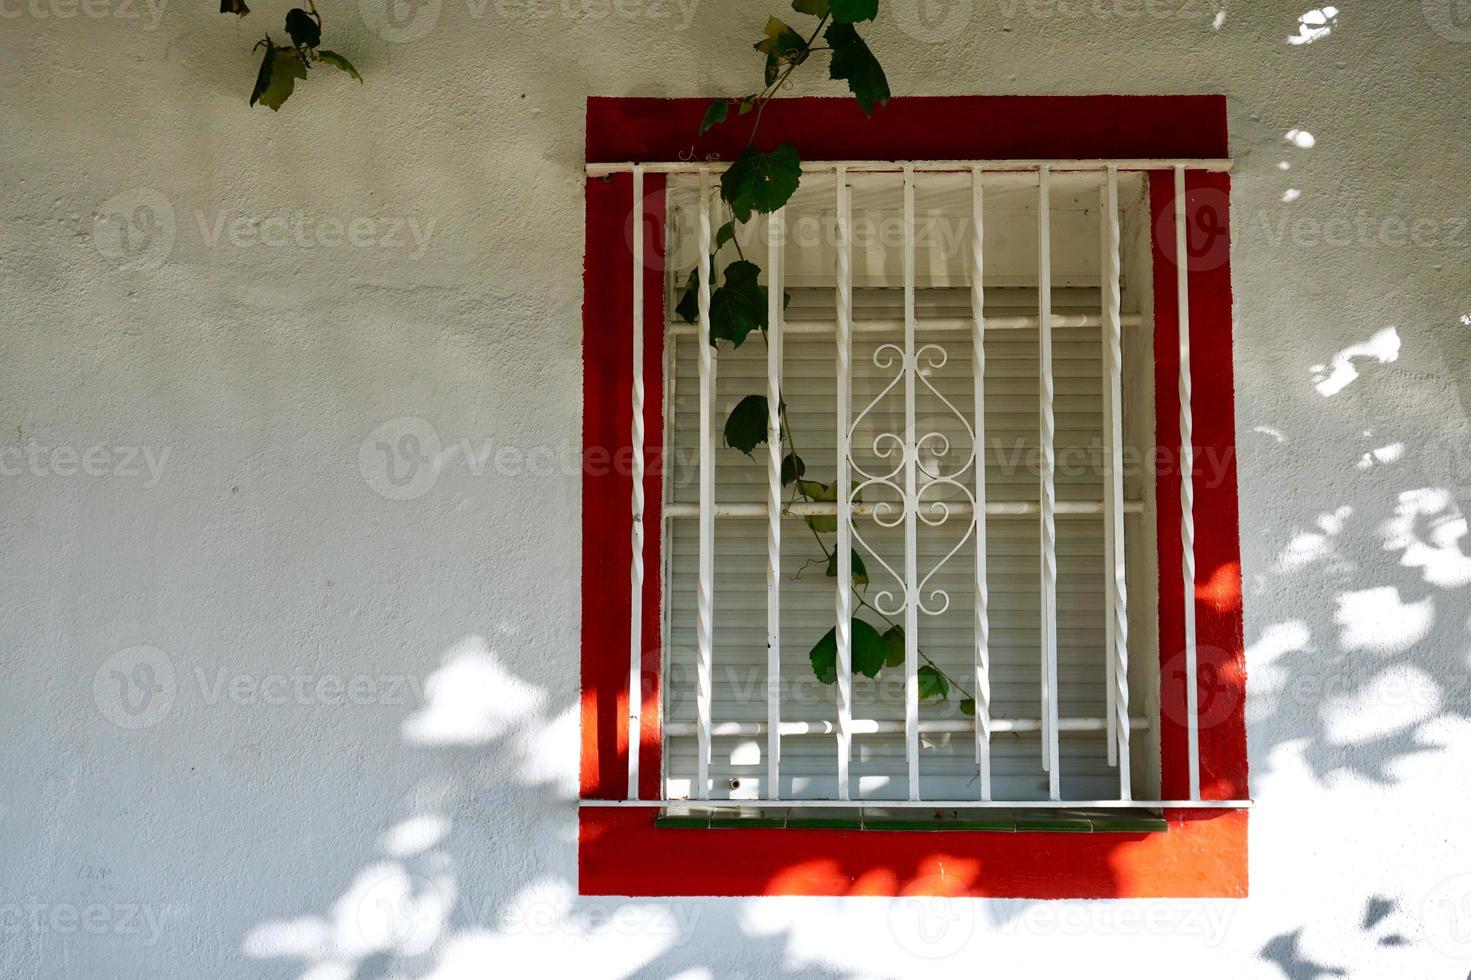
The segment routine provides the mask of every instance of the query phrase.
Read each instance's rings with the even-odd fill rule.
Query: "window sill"
[[[662,829],[811,829],[881,831],[927,831],[1089,833],[1164,833],[1169,827],[1161,810],[1145,808],[1070,809],[988,808],[954,808],[933,810],[863,806],[825,808],[805,807],[779,807],[743,809],[694,806],[662,807],[654,825]]]

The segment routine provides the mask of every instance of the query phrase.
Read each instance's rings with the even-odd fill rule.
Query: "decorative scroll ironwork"
[[[912,601],[918,611],[931,616],[943,615],[951,605],[948,591],[929,587],[932,580],[975,536],[976,497],[964,481],[978,464],[978,441],[969,419],[931,381],[929,375],[946,368],[950,356],[940,344],[930,343],[920,346],[910,361],[898,345],[886,342],[875,350],[872,363],[882,370],[897,369],[853,421],[848,440],[850,447],[856,443],[858,430],[875,409],[907,379],[926,391],[944,408],[945,419],[953,417],[964,431],[969,446],[952,470],[942,466],[954,453],[951,436],[941,427],[921,429],[912,404],[907,406],[902,431],[879,431],[869,443],[873,458],[894,465],[885,472],[871,472],[850,452],[848,465],[858,478],[851,489],[850,502],[857,503],[876,490],[893,499],[868,500],[872,522],[885,529],[899,529],[911,512],[923,526],[938,528],[962,511],[969,522],[955,546],[914,582],[908,582],[873,546],[854,521],[852,537],[895,584],[875,591],[872,605],[885,616],[899,616]],[[900,481],[914,471],[916,491],[910,499]]]

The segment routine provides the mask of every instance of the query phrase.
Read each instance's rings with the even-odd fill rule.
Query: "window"
[[[669,362],[664,422],[671,454],[665,465],[665,794],[668,799],[919,801],[1157,800],[1156,692],[1152,492],[1136,467],[1111,485],[1105,475],[1110,409],[1119,406],[1121,460],[1139,460],[1153,440],[1149,295],[1148,211],[1143,174],[1096,171],[911,169],[873,162],[843,169],[846,215],[840,223],[836,171],[812,168],[782,214],[753,224],[742,251],[778,272],[791,303],[773,319],[769,343],[721,344],[715,356],[711,677],[707,775],[701,788],[700,624],[700,369],[696,326],[674,320],[665,336]],[[843,683],[818,683],[808,653],[835,624],[835,606],[853,609],[849,645],[866,624],[894,639],[893,663],[870,678],[856,671],[845,707]],[[747,395],[770,396],[772,369],[777,369],[791,437],[774,456],[762,445],[752,459],[724,445],[719,427]],[[700,176],[675,174],[668,179],[671,311],[698,253]],[[1103,340],[1112,335],[1101,240],[1120,232],[1119,384],[1115,391]],[[838,417],[851,419],[846,468],[857,498],[847,506],[804,499],[798,488],[833,487],[838,477]],[[769,521],[772,471],[795,445],[806,468],[801,484],[781,486],[778,526]],[[859,582],[837,603],[839,569],[827,566],[845,537],[858,557]],[[1050,375],[1051,485],[1043,514],[1043,373]],[[1109,534],[1133,561],[1135,590],[1113,581]],[[1046,183],[1050,267],[1040,267],[1038,199]],[[838,356],[838,292],[849,293],[847,354]],[[1052,524],[1051,579],[1043,579],[1041,526]],[[978,493],[972,450],[980,433],[985,490]],[[1044,634],[1041,601],[1051,591],[1056,628]],[[987,243],[979,257],[972,248],[978,211]],[[972,294],[971,266],[985,268],[983,294]],[[1038,282],[1044,272],[1052,288],[1044,318]],[[1104,221],[1104,195],[1119,202],[1114,223]],[[975,377],[975,338],[983,338],[983,370]],[[1136,732],[1114,724],[1120,707]],[[906,331],[906,302],[914,306],[913,331]],[[1117,606],[1119,644],[1109,643]],[[976,390],[987,406],[977,425]]]
[[[662,803],[699,800],[749,827],[774,805],[794,814],[863,806],[919,814],[936,810],[1148,806],[1169,814],[1160,848],[1181,850],[1216,837],[1244,850],[1244,739],[1238,748],[1241,699],[1215,696],[1239,680],[1240,611],[1206,605],[1201,643],[1201,585],[1237,580],[1233,470],[1217,465],[1212,484],[1180,462],[1230,449],[1229,278],[1218,240],[1196,240],[1223,212],[1223,139],[1201,138],[1212,154],[1108,153],[1086,134],[1070,154],[895,153],[903,163],[804,150],[803,185],[781,214],[749,224],[739,243],[774,278],[768,335],[710,351],[703,316],[676,317],[686,278],[723,220],[712,186],[720,164],[674,164],[641,146],[589,166],[587,442],[628,464],[585,476],[584,582],[625,580],[621,602],[585,591],[583,878],[614,840],[679,849],[678,839],[646,837]],[[720,437],[729,412],[751,394],[775,405],[779,377],[787,438],[742,455]],[[991,115],[1078,112],[1088,100],[962,100]],[[1202,385],[1190,342],[1224,324],[1207,351],[1227,363]],[[1217,392],[1224,376],[1226,399],[1209,404],[1197,439],[1193,388]],[[830,674],[820,679],[809,654],[829,630]],[[808,485],[785,482],[780,470],[795,445]],[[1156,115],[1200,107],[1196,100],[1143,100]],[[875,635],[887,640],[888,664],[868,678]],[[623,894],[691,893],[662,879]],[[590,331],[620,321],[623,352]],[[886,834],[885,857],[927,845]],[[631,147],[643,137],[636,125],[609,139]],[[609,115],[627,123],[628,105],[609,103]],[[851,639],[834,627],[852,610]],[[727,883],[693,892],[743,893]],[[732,836],[693,847],[735,847]],[[1197,893],[1230,893],[1215,879]],[[1173,263],[1182,234],[1188,263]]]

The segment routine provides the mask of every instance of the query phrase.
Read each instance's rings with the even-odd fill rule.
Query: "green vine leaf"
[[[949,683],[944,674],[931,664],[925,664],[918,669],[918,676],[919,700],[934,698],[943,700],[949,695]]]
[[[878,0],[831,0],[831,14],[835,22],[848,24],[875,19],[877,14],[878,6]]]
[[[798,479],[797,484],[798,492],[812,502],[836,502],[836,483],[830,484]],[[837,529],[837,516],[808,516],[803,519],[817,533],[834,533]],[[861,503],[862,495],[860,491],[852,497],[853,503]]]
[[[806,465],[804,460],[793,453],[788,453],[784,458],[781,465],[780,477],[783,486],[787,486],[804,476],[806,472]]]
[[[961,699],[960,705],[960,709],[962,713],[968,716],[975,716],[976,712],[976,703],[974,699],[970,698]]]
[[[750,456],[757,445],[767,441],[768,403],[764,395],[748,395],[740,401],[727,418],[724,428],[724,437],[727,445]]]
[[[895,625],[883,634],[886,650],[885,667],[899,667],[904,665],[906,653],[904,633],[902,627]]]
[[[733,347],[740,347],[753,329],[765,330],[767,326],[767,290],[759,284],[760,268],[747,260],[738,260],[725,268],[725,282],[711,297],[711,344],[720,339],[729,341]]]
[[[851,549],[851,569],[852,583],[860,587],[865,587],[869,584],[869,580],[866,568],[857,550]],[[839,576],[837,563],[838,553],[835,548],[829,558],[826,571],[826,577],[835,579]]]
[[[750,261],[740,260],[726,266],[723,284],[713,289],[710,308],[711,331],[710,338],[712,345],[719,340],[729,341],[734,348],[741,346],[753,329],[765,330],[767,325],[767,291],[759,282],[760,268]],[[674,313],[689,324],[697,324],[699,315],[698,302],[699,276],[697,268],[690,273]]]
[[[795,148],[789,143],[784,143],[769,153],[762,153],[748,146],[721,177],[721,196],[731,208],[735,218],[741,222],[748,222],[753,212],[770,213],[784,206],[800,184],[801,173],[800,158]]]
[[[809,52],[807,43],[803,37],[787,24],[772,15],[765,26],[766,37],[752,46],[767,55],[765,70],[765,84],[769,86],[774,82],[785,64],[800,64],[805,60]]]
[[[712,102],[708,108],[699,128],[699,133],[703,134],[715,126],[726,121],[728,114],[729,105],[727,99],[717,99]]]
[[[317,52],[319,59],[347,73],[361,84],[363,79],[356,69],[345,57],[332,51],[323,49]]]
[[[792,7],[797,12],[818,17],[826,17],[829,13],[829,0],[793,0]]]
[[[719,227],[716,233],[714,247],[716,251],[735,238],[735,221],[729,221]]]
[[[851,621],[851,648],[853,672],[871,678],[877,676],[884,664],[884,645],[879,633],[872,625],[855,617]],[[836,658],[837,654],[836,631],[833,627],[814,646],[808,654],[816,677],[822,684],[834,684],[837,680]]]
[[[690,272],[680,298],[675,308],[675,314],[687,323],[692,324],[696,323],[698,318],[698,302],[699,272],[698,267]]]
[[[835,484],[825,484],[815,481],[798,480],[798,491],[813,502],[835,502],[836,498]],[[808,516],[803,519],[817,533],[834,533],[837,528],[837,518],[833,516]]]
[[[285,29],[296,48],[315,48],[320,44],[321,34],[320,24],[305,10],[300,8],[294,8],[287,12],[285,20]]]
[[[886,104],[890,96],[890,89],[883,69],[866,44],[850,23],[833,23],[824,34],[831,48],[830,77],[835,80],[846,80],[852,93],[857,99],[865,114],[871,116],[875,105]]]
[[[277,112],[291,94],[296,80],[306,78],[306,66],[296,51],[290,48],[276,47],[267,42],[265,54],[250,101],[251,107],[259,102]]]

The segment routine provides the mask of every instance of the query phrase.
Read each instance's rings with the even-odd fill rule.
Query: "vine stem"
[[[767,86],[755,99],[757,113],[747,145],[748,148],[752,146],[761,122],[765,107],[780,89],[795,68],[802,64],[813,51],[812,43],[831,17],[830,13],[822,16],[812,34],[804,41],[802,58],[789,63],[772,83]]]
[[[813,47],[813,43],[831,18],[829,13],[823,15],[812,32],[804,41],[800,57],[787,63],[779,73],[752,101],[756,110],[756,115],[747,144],[748,149],[753,146],[767,105],[786,82],[794,70],[814,52],[832,49],[828,46]],[[789,509],[799,496],[812,498],[800,490],[800,474],[796,474],[796,460],[800,459],[794,435],[787,416],[784,397],[779,395],[780,436],[793,460],[793,491],[787,505]],[[946,681],[948,685],[963,694],[974,704],[975,695],[963,686],[922,650],[917,650],[918,655]],[[811,531],[825,562],[836,559],[836,546],[831,552],[815,527],[804,521]],[[861,593],[854,593],[861,607],[866,607],[886,622],[892,628],[898,628],[898,624],[866,599]],[[732,235],[731,239],[741,260],[746,258],[736,235]],[[762,339],[769,352],[770,344],[767,328],[761,328]],[[835,492],[848,492],[848,488],[835,488]]]
[[[948,684],[973,701],[975,696],[958,682],[931,658],[921,650],[917,649],[916,651],[922,659],[946,680]],[[880,610],[861,595],[857,595],[859,604],[868,608],[888,623],[892,627],[899,626],[891,618]]]

